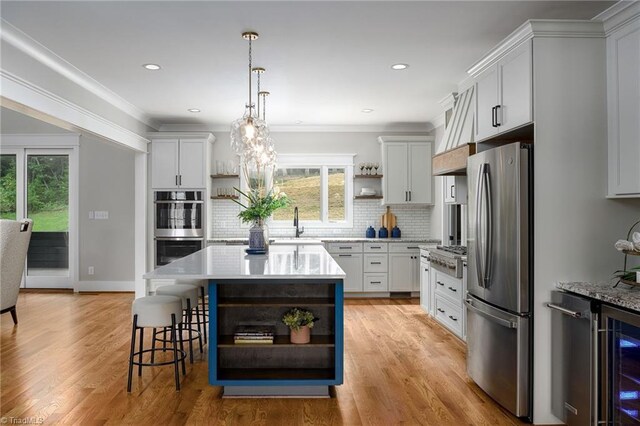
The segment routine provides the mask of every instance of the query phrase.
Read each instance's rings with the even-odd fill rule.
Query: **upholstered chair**
[[[0,314],[10,312],[14,323],[17,324],[17,319],[16,306],[19,290],[23,275],[26,257],[32,232],[33,222],[28,219],[18,221],[8,220],[0,220]]]

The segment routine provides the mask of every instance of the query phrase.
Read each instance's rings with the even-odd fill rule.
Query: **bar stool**
[[[175,296],[181,299],[183,312],[185,316],[187,327],[189,347],[189,353],[190,363],[193,364],[193,340],[198,340],[200,353],[203,353],[202,342],[202,335],[200,327],[200,315],[198,305],[198,287],[186,284],[180,284],[178,285],[169,285],[156,288],[156,295],[166,295]],[[167,341],[166,334],[167,328],[161,331],[154,329],[152,346],[155,348],[155,342],[159,340],[163,342],[163,348],[165,348]],[[195,309],[197,330],[193,330],[193,311]],[[184,336],[180,332],[179,341],[184,342]],[[164,337],[160,338],[156,336],[162,331]]]
[[[182,303],[179,297],[171,296],[150,296],[136,299],[132,305],[133,324],[129,363],[127,392],[131,393],[133,366],[138,365],[138,376],[142,376],[142,366],[149,366],[174,365],[176,390],[180,391],[179,370],[178,363],[181,362],[183,375],[187,373],[184,360],[186,356],[182,341],[177,339],[177,334],[182,332]],[[152,349],[144,349],[144,328],[158,328],[171,329],[171,338],[173,353],[173,360],[155,363],[153,357],[156,350],[154,345]],[[151,353],[152,359],[150,363],[143,363],[143,353]],[[140,330],[139,345],[139,351],[135,351],[137,330]],[[134,361],[137,355],[138,360]]]
[[[208,291],[208,280],[178,280],[175,285],[190,285],[198,287],[200,293],[202,312],[202,322],[200,318],[196,318],[198,326],[202,325],[203,336],[205,345],[207,344],[208,338],[207,334],[208,312],[208,305],[207,301]]]

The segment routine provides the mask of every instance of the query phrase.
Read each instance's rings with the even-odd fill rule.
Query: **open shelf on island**
[[[220,298],[218,302],[218,307],[249,307],[253,306],[272,307],[299,307],[322,306],[335,306],[334,300],[330,298],[310,297],[284,297],[262,298],[238,297],[231,297],[227,298]]]
[[[237,174],[213,174],[215,175],[210,175],[210,177],[215,179],[226,178],[239,178],[239,175]]]
[[[281,335],[275,336],[273,344],[266,344],[262,343],[254,344],[249,343],[235,344],[233,335],[229,335],[219,336],[218,341],[218,347],[233,348],[266,348],[264,349],[282,347],[300,348],[319,347],[334,347],[334,336],[324,335],[320,335],[316,336],[312,334],[310,343],[304,344],[294,344],[290,342],[290,337]]]
[[[219,380],[314,380],[333,379],[335,375],[335,370],[331,368],[319,368],[315,369],[297,368],[250,369],[244,368],[225,368],[219,370],[218,374]]]
[[[374,200],[383,199],[383,196],[379,195],[358,195],[354,196],[354,199],[359,200]]]

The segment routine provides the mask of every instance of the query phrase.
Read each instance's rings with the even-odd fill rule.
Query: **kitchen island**
[[[307,396],[328,397],[329,386],[343,384],[343,288],[344,272],[322,245],[280,245],[270,247],[268,255],[246,255],[244,246],[211,246],[145,274],[146,279],[208,280],[209,298],[209,384],[224,387],[224,396]],[[313,326],[311,343],[299,345],[289,343],[289,330],[280,320],[283,313],[293,307],[310,309],[320,320]],[[238,326],[255,323],[270,325],[276,329],[274,344],[234,344],[234,331]]]

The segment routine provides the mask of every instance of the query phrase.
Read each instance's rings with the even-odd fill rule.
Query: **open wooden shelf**
[[[217,174],[213,175],[210,175],[210,177],[215,179],[226,178],[239,178],[239,175],[237,174]]]
[[[211,196],[211,199],[216,200],[236,200],[240,198],[237,196]]]
[[[378,179],[383,177],[383,174],[375,175],[357,174],[353,176],[355,177],[354,178],[374,179]]]
[[[256,306],[263,307],[299,307],[322,306],[326,306],[330,307],[335,306],[334,300],[329,298],[312,298],[294,297],[272,298],[221,298],[218,302],[218,307],[252,307]]]
[[[373,196],[366,195],[357,195],[353,197],[356,200],[378,200],[383,199],[383,196],[379,195],[371,195]]]
[[[223,380],[311,380],[334,379],[335,373],[334,369],[330,368],[326,369],[279,368],[269,369],[247,369],[223,368],[218,371],[218,379]]]
[[[220,348],[258,348],[263,349],[288,347],[292,348],[317,347],[334,347],[334,336],[328,336],[324,335],[316,336],[312,334],[310,343],[304,344],[294,344],[290,342],[290,337],[287,335],[284,336],[280,335],[274,337],[274,344],[269,344],[261,343],[253,344],[249,343],[235,344],[233,335],[227,335],[219,336],[217,346]]]

